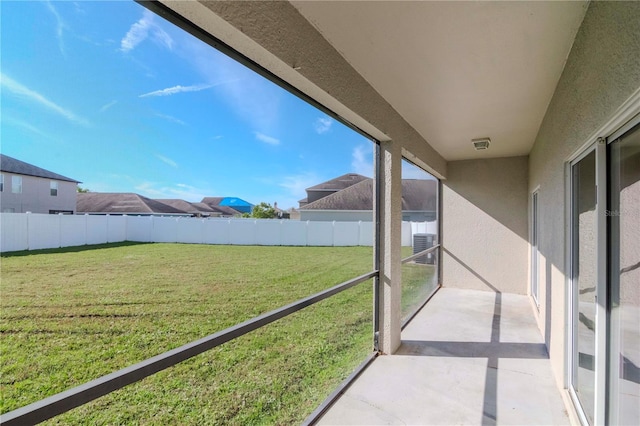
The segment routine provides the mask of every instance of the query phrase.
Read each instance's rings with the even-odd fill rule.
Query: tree
[[[269,219],[277,217],[277,213],[274,207],[272,207],[269,203],[261,202],[253,207],[251,217],[256,218],[263,218]]]
[[[91,191],[87,188],[83,188],[79,186],[77,186],[77,192],[80,193],[87,193]]]

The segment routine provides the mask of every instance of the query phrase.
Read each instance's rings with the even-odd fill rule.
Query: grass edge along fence
[[[55,215],[24,213],[0,213],[0,252],[7,252],[67,247],[131,241],[138,242],[161,242],[226,245],[321,246],[373,246],[373,222],[331,222],[261,219],[234,219],[109,215]],[[436,233],[436,222],[402,222],[402,246],[413,246],[413,235],[417,233]]]

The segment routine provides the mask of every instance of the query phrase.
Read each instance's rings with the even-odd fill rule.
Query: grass
[[[371,248],[218,246],[170,244],[118,244],[2,255],[2,282],[0,308],[2,412],[6,412],[145,359],[230,326],[373,269]],[[288,424],[301,422],[371,351],[371,284],[364,283],[316,305],[49,421],[53,424],[266,424]]]
[[[421,306],[432,291],[436,288],[438,283],[437,276],[437,268],[435,265],[409,262],[402,265],[402,285],[401,308],[401,317],[404,321],[411,315]],[[405,258],[413,254],[411,247],[402,247],[402,257]]]

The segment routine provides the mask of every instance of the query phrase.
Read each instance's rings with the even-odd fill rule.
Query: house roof
[[[308,191],[338,191],[349,187],[362,181],[370,178],[354,173],[348,173],[343,175],[325,182],[313,186],[306,189]]]
[[[86,193],[77,193],[77,213],[118,213],[122,214],[147,213],[178,214],[187,214],[188,212],[171,206],[167,204],[133,193],[109,193],[90,192]]]
[[[33,165],[16,159],[0,153],[0,171],[17,174],[37,177],[77,183],[80,183],[80,181],[67,177]]]
[[[220,202],[225,198],[223,197],[204,197],[201,202],[206,204],[210,206],[216,206],[220,205]]]
[[[177,209],[190,213],[221,213],[209,206],[203,203],[193,203],[180,199],[156,199],[153,201],[157,201],[170,206]]]
[[[254,205],[242,199],[235,197],[204,197],[202,202],[226,215],[235,215],[243,213],[251,212]]]
[[[243,213],[229,206],[224,206],[220,204],[228,197],[204,197],[201,203],[205,204],[210,208],[224,215],[232,216]]]
[[[301,207],[299,210],[373,210],[373,180],[369,178],[358,183]],[[432,180],[402,179],[402,211],[435,211],[437,199],[437,182]]]

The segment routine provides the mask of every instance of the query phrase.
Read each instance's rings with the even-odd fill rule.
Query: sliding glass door
[[[571,289],[570,323],[571,327],[570,390],[584,422],[588,424],[640,425],[640,116],[633,121],[607,138],[600,140],[570,163]]]
[[[610,381],[609,414],[610,424],[631,425],[640,424],[640,125],[636,125],[633,129],[612,140],[608,149],[610,161],[609,178],[609,204],[607,212],[609,223],[610,266],[609,271],[609,296],[610,314],[609,335]]]
[[[572,318],[573,328],[573,364],[571,384],[587,420],[590,424],[594,423],[596,336],[597,301],[596,297],[597,275],[597,224],[596,153],[595,148],[571,166],[572,192],[572,256],[573,300]]]
[[[531,294],[537,306],[539,306],[539,259],[539,230],[538,199],[538,192],[537,190],[532,193],[531,206],[532,204],[531,219],[532,226],[531,233],[531,289],[530,287]]]

